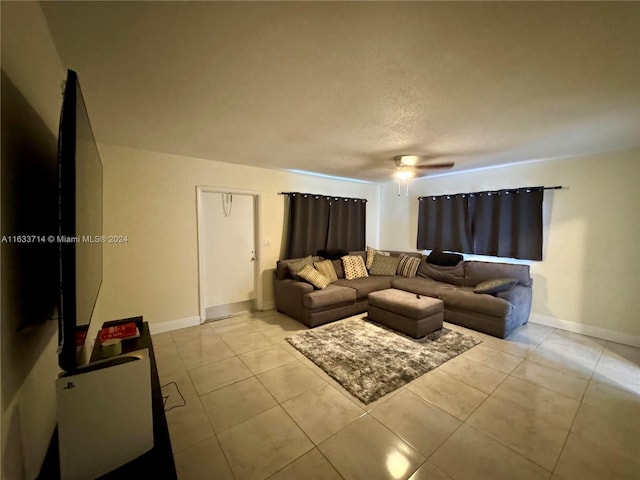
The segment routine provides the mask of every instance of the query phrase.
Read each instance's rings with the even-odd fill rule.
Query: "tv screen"
[[[88,358],[86,337],[102,280],[102,164],[91,127],[77,75],[74,71],[69,70],[65,87],[58,141],[59,191],[59,232],[58,239],[60,255],[59,356],[59,366],[66,371],[72,371],[86,363]]]

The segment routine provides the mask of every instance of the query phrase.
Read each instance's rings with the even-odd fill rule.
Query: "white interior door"
[[[255,309],[256,290],[255,200],[254,195],[203,191],[201,195],[200,230],[202,265],[201,281],[205,281],[201,291],[204,296],[204,302],[206,319],[219,318]]]

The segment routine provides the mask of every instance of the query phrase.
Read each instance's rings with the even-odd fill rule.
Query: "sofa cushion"
[[[342,261],[343,260],[339,259],[337,260],[333,260],[331,261],[335,270],[336,274],[339,280],[340,279],[345,278],[344,270],[343,268]]]
[[[373,261],[369,270],[369,274],[375,276],[391,276],[395,275],[397,270],[400,259],[399,257],[388,256],[380,255],[375,255]]]
[[[303,304],[305,308],[312,309],[337,306],[343,304],[356,302],[356,291],[351,288],[331,284],[326,288],[322,290],[315,290],[303,296]]]
[[[418,269],[417,274],[418,276],[432,278],[432,279],[448,283],[458,286],[464,286],[465,274],[464,263],[461,262],[454,266],[440,266],[427,263],[426,259],[423,259]]]
[[[328,278],[330,283],[335,282],[338,278],[337,274],[332,261],[330,260],[324,260],[319,262],[314,262],[314,267],[321,273]]]
[[[309,257],[305,257],[301,258],[278,260],[276,267],[276,277],[278,280],[282,280],[290,278],[293,278],[289,269],[289,264],[298,262],[304,260]],[[322,260],[318,257],[312,257],[312,261],[317,261]]]
[[[310,283],[315,287],[319,289],[323,289],[327,287],[330,283],[329,279],[317,270],[311,265],[306,265],[296,273],[302,279]]]
[[[342,257],[342,262],[345,274],[345,278],[349,280],[359,278],[368,277],[368,272],[363,261],[362,257],[358,256],[350,256],[352,255]]]
[[[442,292],[439,297],[445,304],[445,309],[453,309],[459,311],[474,312],[500,318],[505,318],[510,315],[513,309],[513,305],[509,302],[501,298],[486,294],[476,294],[470,287],[461,287]]]
[[[391,281],[396,277],[388,276],[369,276],[369,277],[350,280],[340,279],[332,285],[336,285],[349,287],[355,290],[356,292],[357,299],[366,299],[369,293],[374,291],[386,289],[391,287]]]
[[[497,279],[489,280],[482,282],[475,287],[473,291],[478,294],[493,294],[505,291],[510,289],[518,283],[517,279],[508,278],[504,279]]]
[[[529,265],[515,264],[495,262],[471,261],[464,262],[465,278],[465,286],[475,287],[480,283],[487,280],[506,278],[513,278],[518,280],[518,284],[526,286],[531,286],[532,282],[530,275],[530,270]]]
[[[416,276],[411,278],[397,277],[392,280],[392,288],[398,289],[413,293],[436,298],[440,298],[443,292],[457,288],[453,285],[446,283],[434,280],[430,278]]]
[[[295,279],[300,279],[298,274],[306,265],[312,266],[313,262],[313,257],[310,255],[297,261],[289,262],[288,266],[291,276]]]
[[[370,269],[376,254],[378,254],[384,256],[390,256],[390,253],[385,251],[381,251],[373,248],[367,245],[366,250],[366,262],[365,264],[367,269]]]
[[[443,302],[432,297],[419,295],[396,289],[391,288],[384,290],[373,292],[368,296],[369,305],[375,306],[387,311],[395,313],[402,316],[416,320],[420,320],[439,313],[442,314],[443,310]]]
[[[434,265],[443,266],[454,266],[463,260],[463,255],[455,253],[444,252],[438,248],[434,248],[430,253],[427,258],[427,262]]]
[[[405,277],[415,277],[421,260],[420,257],[411,256],[401,253],[399,256],[399,261],[397,270],[395,274]]]

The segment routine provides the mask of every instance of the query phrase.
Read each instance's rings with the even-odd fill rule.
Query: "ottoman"
[[[420,338],[443,327],[444,305],[441,300],[396,289],[387,289],[370,293],[368,297],[368,318],[372,320],[415,338]]]

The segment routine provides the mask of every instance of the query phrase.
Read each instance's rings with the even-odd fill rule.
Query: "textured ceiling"
[[[377,182],[390,180],[397,154],[418,154],[456,162],[456,171],[524,161],[635,147],[640,144],[640,3],[616,3],[356,2],[302,2],[280,3],[252,2],[47,2],[41,4],[63,65],[78,72],[97,141],[142,149],[269,168],[294,169]]]

